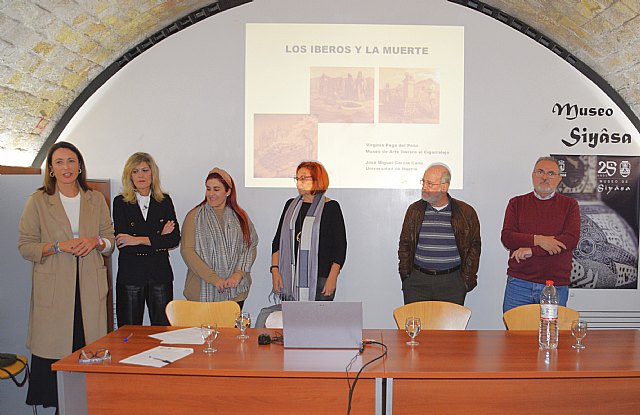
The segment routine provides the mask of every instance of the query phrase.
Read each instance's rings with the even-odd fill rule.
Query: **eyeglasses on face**
[[[434,183],[427,180],[421,179],[420,178],[420,182],[422,186],[431,188],[439,186],[443,184],[442,182],[438,183]]]
[[[295,182],[302,181],[300,182],[312,181],[313,179],[313,177],[311,176],[294,176],[293,178]]]
[[[539,178],[548,177],[546,178],[552,179],[560,176],[560,174],[554,171],[549,171],[545,172],[545,171],[541,169],[537,169],[533,171],[534,175]]]

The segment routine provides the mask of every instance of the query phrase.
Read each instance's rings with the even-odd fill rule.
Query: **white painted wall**
[[[323,2],[292,0],[258,0],[208,19],[165,40],[128,64],[89,99],[59,138],[75,143],[84,154],[90,178],[111,178],[113,195],[117,195],[124,162],[133,151],[149,151],[160,165],[163,187],[172,195],[180,221],[204,196],[203,180],[210,169],[217,165],[229,171],[238,185],[238,200],[251,216],[261,240],[252,274],[254,282],[245,307],[255,315],[266,304],[270,286],[270,245],[284,201],[296,194],[294,187],[278,189],[244,188],[244,28],[246,22],[462,25],[465,29],[465,74],[464,177],[462,189],[452,190],[452,195],[474,205],[480,217],[483,243],[478,287],[468,295],[466,303],[473,311],[469,329],[500,329],[507,254],[499,240],[504,211],[509,197],[531,191],[530,173],[537,156],[551,154],[599,154],[640,155],[638,132],[608,97],[562,59],[525,36],[481,13],[441,0],[408,0],[392,4],[376,0],[327,0]],[[346,264],[340,276],[336,300],[363,300],[366,327],[393,327],[392,310],[403,303],[397,271],[397,242],[406,207],[419,197],[418,181],[422,175],[415,175],[416,190],[329,189],[328,196],[340,202],[345,216],[349,244]],[[3,256],[0,326],[2,350],[23,352],[30,288],[29,265],[14,251],[17,238],[17,219],[27,196],[41,181],[6,176],[0,179],[2,231],[0,238]],[[574,290],[568,305],[580,309],[639,309],[638,290]],[[600,144],[593,150],[583,143],[570,148],[560,142],[574,126],[628,132],[634,137],[631,145]],[[555,102],[614,108],[616,117],[568,121],[550,112]],[[0,412],[19,413],[24,401],[23,392],[6,399],[10,385],[2,385]],[[180,299],[187,270],[177,250],[170,253],[175,275],[175,296]]]
[[[569,102],[587,106],[614,107],[617,115],[622,113],[595,85],[556,55],[520,33],[484,15],[444,1],[408,1],[396,4],[391,11],[367,1],[330,1],[317,8],[315,2],[274,0],[254,2],[225,12],[170,37],[127,65],[101,88],[78,113],[60,138],[76,143],[85,156],[91,177],[113,179],[113,195],[120,191],[119,179],[124,161],[133,151],[149,151],[159,163],[164,187],[172,196],[180,219],[203,198],[203,179],[213,165],[227,169],[237,182],[239,201],[255,223],[261,241],[253,273],[254,283],[245,307],[254,314],[266,304],[270,286],[269,266],[270,245],[284,201],[295,195],[294,187],[283,189],[242,188],[244,181],[244,26],[246,22],[349,23],[461,25],[465,26],[465,105],[464,148],[465,177],[462,190],[452,190],[452,195],[475,206],[481,221],[483,245],[478,287],[467,296],[467,304],[473,311],[469,329],[502,328],[501,311],[507,255],[499,240],[504,211],[509,197],[531,191],[530,173],[537,156],[555,153],[587,154],[639,154],[638,135],[626,118],[579,120],[572,122],[551,113],[552,104]],[[397,266],[397,243],[405,208],[419,197],[417,174],[415,191],[397,190],[329,189],[328,196],[341,202],[345,217],[349,244],[346,264],[339,280],[336,300],[363,300],[366,326],[395,327],[390,312],[402,302]],[[594,150],[585,145],[568,148],[560,142],[575,125],[634,133],[633,145],[600,145]],[[175,276],[175,294],[180,298],[186,269],[177,250],[171,253]],[[568,305],[580,308],[580,293],[575,293]]]

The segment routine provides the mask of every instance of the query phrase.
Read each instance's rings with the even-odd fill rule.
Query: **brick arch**
[[[449,0],[450,2],[462,5],[491,17],[510,27],[537,42],[553,52],[566,61],[593,82],[605,93],[611,98],[640,132],[640,120],[637,115],[617,90],[610,85],[604,78],[588,65],[549,37],[526,23],[497,8],[476,0]]]
[[[218,2],[211,4],[194,11],[156,32],[133,47],[117,59],[90,82],[88,86],[76,97],[58,121],[38,152],[31,167],[39,167],[45,160],[48,150],[56,141],[69,122],[80,108],[105,82],[126,65],[144,52],[168,37],[175,34],[192,25],[233,7],[246,3],[252,0],[219,0]]]
[[[55,140],[71,117],[93,92],[124,64],[163,39],[181,25],[193,23],[209,16],[205,10],[216,9],[225,10],[251,0],[167,0],[154,2],[151,8],[144,3],[115,0],[108,2],[90,2],[78,0],[61,4],[44,0],[35,0],[31,2],[9,2],[0,9],[0,68],[2,105],[0,116],[0,150],[25,154],[21,165],[33,165],[39,167],[42,155]],[[640,107],[640,39],[636,36],[640,29],[640,4],[629,0],[598,0],[591,2],[576,2],[572,0],[540,0],[533,3],[527,0],[446,0],[496,17],[501,22],[508,15],[512,22],[527,28],[524,34],[542,42],[549,41],[573,59],[573,65],[592,79],[616,101],[636,126]],[[140,42],[143,33],[155,33]]]

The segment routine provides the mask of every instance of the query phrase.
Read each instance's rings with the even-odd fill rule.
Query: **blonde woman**
[[[142,325],[145,306],[147,306],[151,325],[169,325],[165,312],[165,307],[173,298],[173,274],[169,258],[169,250],[178,246],[180,239],[180,231],[171,197],[162,191],[158,166],[148,153],[137,152],[128,158],[122,174],[122,193],[113,200],[113,214],[117,246],[119,250],[116,289],[116,309],[118,326],[130,324]]]
[[[43,186],[30,196],[25,206],[19,227],[18,249],[23,257],[32,263],[32,288],[27,345],[32,354],[29,388],[26,401],[27,405],[42,405],[46,407],[58,407],[56,374],[51,371],[51,364],[107,334],[107,314],[106,301],[108,290],[107,272],[102,255],[109,255],[112,250],[114,233],[107,204],[102,194],[89,189],[86,181],[87,173],[82,155],[74,145],[67,142],[58,142],[51,147],[47,156]]]

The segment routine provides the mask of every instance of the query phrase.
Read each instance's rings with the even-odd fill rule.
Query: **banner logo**
[[[620,162],[620,175],[625,178],[626,178],[630,175],[631,171],[631,166],[630,162],[625,160]]]

